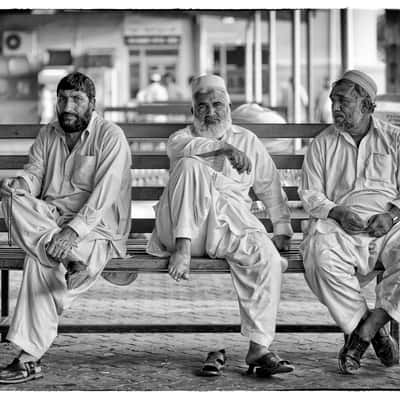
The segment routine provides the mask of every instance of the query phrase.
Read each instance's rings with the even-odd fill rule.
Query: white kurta
[[[400,320],[400,224],[395,226],[383,237],[376,239],[366,234],[350,235],[343,231],[337,222],[327,217],[331,209],[337,205],[348,206],[362,218],[366,223],[371,216],[387,211],[393,204],[400,208],[399,188],[400,182],[400,129],[377,119],[373,118],[370,130],[357,147],[349,134],[338,130],[333,126],[328,127],[311,143],[305,158],[303,168],[302,183],[299,193],[305,209],[313,219],[302,246],[307,282],[322,303],[326,305],[337,324],[347,333],[352,332],[367,309],[367,304],[360,292],[360,283],[368,282],[374,275],[373,270],[378,259],[382,261],[385,268],[383,279],[376,289],[377,298],[376,307],[382,307],[393,319]]]
[[[167,256],[174,251],[176,237],[191,238],[193,256],[207,255],[214,258],[225,258],[231,267],[231,273],[239,302],[243,334],[256,343],[269,346],[274,336],[277,310],[279,303],[282,271],[288,264],[280,256],[261,223],[250,211],[251,203],[249,192],[251,186],[269,210],[276,234],[292,235],[289,212],[285,195],[281,187],[278,174],[271,158],[258,138],[253,133],[238,126],[233,126],[232,131],[228,132],[219,140],[196,136],[191,127],[178,131],[169,138],[167,149],[171,165],[170,179],[156,208],[156,225],[148,246],[148,253],[158,256]],[[220,149],[223,140],[243,151],[252,161],[252,170],[250,174],[239,174],[224,156],[204,159],[196,155]]]
[[[124,256],[126,252],[125,241],[130,231],[130,174],[131,152],[123,132],[115,125],[106,121],[94,114],[88,127],[71,153],[68,151],[64,137],[57,123],[49,124],[41,130],[30,151],[29,163],[25,167],[22,176],[28,184],[31,193],[24,196],[14,196],[12,210],[12,240],[27,253],[24,265],[24,274],[15,310],[7,338],[25,351],[39,358],[47,351],[56,336],[59,316],[77,296],[87,290],[96,280],[111,257]],[[66,286],[64,265],[51,261],[47,256],[45,248],[55,233],[59,232],[64,225],[70,225],[79,235],[79,245],[72,250],[73,258],[82,261],[88,265],[89,279],[76,289],[68,291]],[[6,221],[8,221],[11,201],[3,199],[2,206]]]

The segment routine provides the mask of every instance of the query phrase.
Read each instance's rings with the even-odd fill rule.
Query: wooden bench
[[[59,325],[59,333],[83,333],[100,332],[117,333],[134,332],[138,333],[163,332],[199,332],[240,332],[240,325],[213,324],[182,324],[178,325],[160,324],[147,325],[133,324]],[[152,232],[155,219],[132,219],[132,237],[128,243],[128,253],[134,257],[130,259],[113,259],[106,267],[105,271],[130,271],[140,273],[166,273],[168,260],[147,255],[144,250],[145,242],[141,240],[134,240],[133,235]],[[0,332],[3,341],[9,325],[9,271],[22,271],[24,252],[16,247],[10,247],[5,243],[0,243],[1,296],[1,309]],[[263,139],[280,138],[294,138],[311,139],[323,130],[326,125],[318,124],[243,124],[243,126],[251,130]],[[152,141],[166,140],[170,134],[183,127],[183,124],[120,124],[130,142],[139,140]],[[169,161],[165,153],[134,153],[132,160],[133,169],[168,169]],[[39,125],[0,125],[0,139],[34,139],[38,132]],[[223,259],[192,258],[191,272],[203,274],[210,273],[229,273],[229,267]],[[324,324],[282,324],[277,326],[277,332],[341,332],[337,326]],[[287,273],[304,273],[303,264],[298,248],[301,237],[292,240],[290,250],[281,254],[288,259]],[[303,159],[303,154],[274,154],[272,157],[278,169],[300,170]],[[28,159],[26,155],[0,155],[0,170],[7,170],[6,176],[15,176],[15,170],[21,169]],[[156,201],[161,195],[163,187],[132,187],[132,202],[149,200]],[[304,212],[293,207],[292,226],[298,237],[301,233],[301,222],[307,218]],[[286,186],[284,189],[290,202],[299,202],[297,186]],[[272,225],[269,219],[261,218],[268,231],[272,232]],[[396,323],[391,323],[392,334],[398,339],[398,327]],[[0,221],[0,232],[7,232],[3,217]]]

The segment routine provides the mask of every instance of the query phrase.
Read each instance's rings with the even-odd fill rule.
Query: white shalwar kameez
[[[17,302],[7,338],[26,352],[40,359],[56,337],[59,317],[77,296],[89,289],[112,257],[123,257],[126,253],[125,243],[130,230],[130,200],[131,180],[130,175],[131,153],[124,134],[119,127],[102,119],[94,112],[88,126],[71,152],[67,148],[64,133],[57,122],[50,123],[41,129],[30,150],[29,161],[21,175],[29,186],[30,192],[22,196],[14,195],[12,201],[12,237],[14,242],[26,252],[23,277]],[[72,227],[78,234],[78,246],[72,250],[72,258],[86,263],[90,278],[76,289],[67,290],[65,279],[65,266],[47,257],[46,246],[56,232],[66,225]],[[2,208],[7,222],[9,217],[10,200],[3,198]]]
[[[361,286],[371,280],[377,274],[373,271],[377,260],[381,261],[385,268],[383,279],[376,287],[376,307],[384,309],[393,319],[400,321],[400,224],[394,225],[388,233],[380,238],[374,238],[365,233],[354,235],[347,234],[335,220],[328,218],[329,211],[335,206],[340,205],[347,206],[364,220],[365,226],[372,215],[386,212],[392,204],[400,208],[399,188],[400,184],[400,129],[377,119],[372,118],[370,130],[360,143],[358,148],[349,134],[338,130],[332,125],[325,130],[311,143],[304,161],[302,183],[299,193],[305,209],[313,219],[302,245],[307,282],[312,290],[323,304],[327,306],[333,318],[345,333],[351,333],[367,310],[367,303],[361,293]]]
[[[239,301],[242,329],[242,333],[252,341],[268,347],[274,338],[277,311],[279,303],[282,274],[287,265],[286,260],[282,259],[259,219],[250,212],[251,202],[248,191],[251,187],[270,212],[275,234],[292,235],[286,196],[282,189],[277,171],[273,162],[261,141],[252,132],[234,125],[220,140],[197,136],[192,127],[188,127],[173,134],[168,140],[167,151],[170,161],[170,179],[156,207],[156,225],[147,249],[149,253],[160,257],[167,256],[174,251],[176,237],[191,238],[192,255],[197,256],[207,255],[213,258],[225,258],[230,265],[233,282]],[[251,173],[239,174],[224,156],[204,159],[198,155],[221,149],[223,140],[242,151],[250,158],[252,165]]]

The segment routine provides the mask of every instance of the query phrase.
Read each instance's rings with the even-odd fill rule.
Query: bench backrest
[[[290,139],[312,139],[328,125],[324,124],[240,124],[244,127],[254,132],[261,139],[285,138]],[[166,123],[154,123],[150,124],[138,123],[119,124],[125,133],[129,142],[138,141],[155,141],[166,140],[174,132],[184,127],[186,124]],[[169,161],[165,152],[153,152],[138,152],[132,155],[132,169],[159,170],[169,168]],[[21,140],[34,139],[40,129],[40,125],[23,124],[25,125],[0,125],[0,140]],[[27,154],[7,154],[4,143],[0,156],[0,170],[7,170],[2,176],[15,176],[17,170],[21,170],[28,159]],[[271,154],[278,169],[298,170],[302,167],[303,154]],[[163,190],[162,186],[136,186],[132,188],[132,201],[157,201]],[[154,225],[154,218],[134,218],[132,222],[132,233],[150,233]],[[295,232],[301,232],[301,221],[306,218],[304,213],[293,213],[292,218],[292,225]],[[299,201],[297,186],[285,186],[284,189],[287,194],[289,201]],[[7,231],[4,218],[0,218],[0,232]],[[271,222],[267,219],[262,220],[268,231],[272,230]]]
[[[168,116],[177,116],[175,115],[185,116],[188,121],[190,121],[192,115],[191,110],[191,103],[187,101],[176,101],[172,102],[141,103],[134,107],[116,106],[108,106],[103,108],[103,113],[107,119],[110,115],[109,113],[117,113],[123,116],[124,121],[135,118],[134,114],[137,113],[138,117],[143,116],[161,115]],[[286,119],[287,117],[287,111],[286,107],[282,106],[273,107],[267,106],[270,110],[275,111]],[[232,103],[232,110],[244,103],[242,102]]]

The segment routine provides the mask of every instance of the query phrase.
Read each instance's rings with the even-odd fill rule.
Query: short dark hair
[[[347,79],[341,79],[333,83],[331,93],[332,93],[336,86],[340,85],[341,84],[346,84],[352,86],[354,90],[359,96],[363,98],[364,105],[366,106],[368,112],[372,114],[374,111],[376,107],[376,105],[372,100],[370,96],[365,89],[358,84],[354,82]]]
[[[67,75],[61,79],[57,86],[57,90],[56,92],[58,96],[60,90],[76,90],[83,91],[88,96],[89,100],[93,100],[96,95],[94,82],[87,76],[79,72],[74,72]]]

